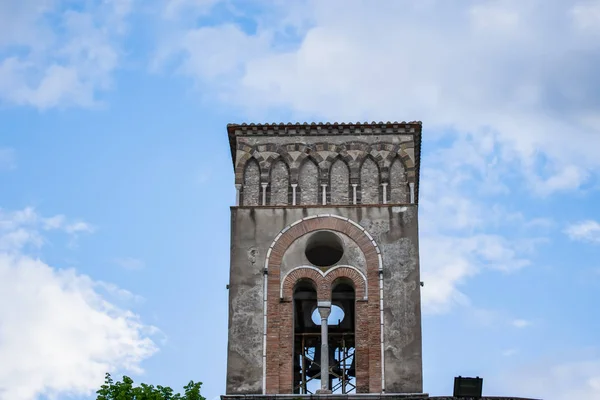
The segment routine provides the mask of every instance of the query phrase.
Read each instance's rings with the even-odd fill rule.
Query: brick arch
[[[283,301],[292,301],[293,299],[294,289],[297,283],[302,280],[308,280],[312,281],[316,290],[318,300],[323,300],[329,297],[326,291],[326,287],[323,281],[323,274],[316,267],[307,266],[305,267],[299,267],[292,270],[286,275],[282,282],[280,292],[280,296]]]
[[[303,218],[286,227],[278,234],[268,250],[264,268],[267,274],[266,307],[264,311],[266,316],[265,346],[266,358],[264,368],[265,373],[263,391],[267,394],[291,394],[293,383],[293,301],[280,298],[281,278],[281,264],[284,253],[292,243],[303,235],[320,230],[330,230],[343,233],[356,243],[365,256],[367,285],[369,296],[367,300],[356,298],[356,324],[366,328],[355,331],[356,339],[357,393],[380,393],[382,389],[383,366],[382,337],[382,324],[380,302],[380,272],[382,267],[381,252],[373,238],[364,228],[350,219],[330,214],[325,214]]]
[[[354,267],[348,266],[338,266],[331,268],[324,273],[316,267],[310,266],[297,267],[288,272],[281,282],[280,297],[282,301],[292,301],[294,289],[296,285],[300,280],[307,279],[314,283],[317,293],[317,300],[322,301],[331,300],[332,285],[337,279],[344,278],[349,279],[354,286],[356,299],[367,300],[367,282],[366,278],[359,270]]]
[[[355,298],[368,300],[367,293],[367,284],[366,277],[360,273],[360,271],[355,268],[346,266],[338,266],[340,267],[335,267],[327,271],[327,273],[324,277],[325,285],[327,292],[331,295],[333,288],[333,284],[340,279],[347,279],[352,282],[355,292]]]

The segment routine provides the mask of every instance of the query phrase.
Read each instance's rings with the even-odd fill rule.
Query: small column
[[[262,183],[262,205],[264,206],[268,205],[266,203],[266,191],[268,184],[269,183]]]
[[[296,183],[292,184],[291,183],[292,189],[292,205],[296,206],[296,192],[298,184]]]
[[[236,206],[239,206],[240,204],[240,199],[241,189],[242,185],[240,184],[235,184],[236,190]]]
[[[327,321],[331,311],[331,301],[318,301],[318,308],[321,318],[321,358],[320,362],[321,372],[321,389],[316,391],[319,394],[332,394],[331,390],[329,387],[329,361],[328,338],[328,321]]]
[[[383,204],[387,204],[387,189],[388,183],[386,182],[382,183],[381,183],[383,191]]]
[[[357,203],[357,184],[352,184],[353,192],[353,204],[356,205]]]
[[[322,184],[322,205],[326,205],[327,203],[327,184]]]
[[[410,203],[413,204],[415,203],[415,197],[414,182],[410,182],[409,184],[410,192]]]

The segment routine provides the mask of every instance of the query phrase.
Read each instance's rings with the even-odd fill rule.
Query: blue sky
[[[106,371],[133,376],[134,380],[180,388],[191,379],[203,381],[203,394],[210,400],[224,392],[226,356],[229,207],[234,201],[233,174],[225,128],[227,122],[423,120],[420,212],[425,391],[435,395],[450,394],[454,375],[483,375],[485,394],[528,396],[549,399],[600,398],[600,326],[597,305],[600,301],[600,96],[600,1],[464,1],[458,5],[439,0],[411,1],[252,1],[204,0],[138,1],[7,0],[0,3],[0,359],[1,399],[91,399]]]

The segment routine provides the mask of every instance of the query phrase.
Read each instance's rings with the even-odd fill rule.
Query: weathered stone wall
[[[296,200],[297,205],[323,204],[322,185],[326,185],[326,204],[338,205],[353,204],[354,192],[352,185],[356,185],[357,197],[357,204],[385,204],[392,196],[396,198],[402,195],[397,183],[398,179],[408,182],[415,182],[416,178],[414,165],[416,161],[414,137],[410,135],[327,136],[314,137],[280,136],[237,136],[236,183],[242,186],[243,193],[247,184],[255,185],[254,179],[246,184],[244,171],[247,164],[256,160],[260,166],[260,184],[267,184],[267,191],[272,200],[268,204],[284,205],[294,203],[290,185],[298,184]],[[278,168],[283,174],[282,162],[286,165],[289,186],[284,188],[277,182],[272,181],[274,168]],[[398,160],[403,177],[394,177],[390,170],[393,160]],[[396,191],[387,193],[384,200],[381,183],[396,187]],[[262,204],[261,191],[258,202]],[[410,196],[405,196],[407,200],[398,203],[406,203]],[[394,184],[390,179],[397,179]],[[286,193],[279,193],[282,189]]]
[[[362,165],[360,175],[360,196],[362,204],[380,204],[379,193],[379,186],[380,178],[379,169],[376,163],[371,158],[367,158]]]
[[[299,180],[300,204],[307,205],[314,205],[318,204],[319,183],[318,180],[318,166],[310,160],[305,160],[300,169]]]
[[[248,161],[247,165],[245,165],[244,172],[244,181],[242,197],[243,197],[243,205],[248,206],[259,206],[260,180],[260,171],[258,162],[253,159]]]
[[[401,160],[399,158],[395,158],[390,169],[390,177],[391,203],[407,203],[409,200],[409,191],[408,184],[404,167]]]
[[[284,205],[288,204],[289,176],[288,169],[284,161],[279,160],[271,167],[270,188],[270,205]]]
[[[306,245],[310,235],[305,235],[290,245],[285,253],[281,263],[281,276],[283,277],[289,273],[294,268],[300,266],[306,266],[311,264],[306,257],[305,252]],[[348,265],[356,268],[364,274],[366,275],[366,263],[365,256],[355,242],[345,234],[338,233],[338,236],[343,240],[344,253],[341,259],[335,265]]]
[[[333,164],[331,168],[329,188],[330,192],[330,204],[345,205],[350,204],[350,181],[348,165],[341,159],[337,159]]]
[[[333,214],[352,220],[368,231],[381,250],[383,266],[383,289],[385,374],[386,392],[415,393],[422,392],[421,330],[417,209],[415,205],[403,206],[373,206],[269,208],[232,208],[232,249],[230,279],[230,307],[227,394],[262,393],[263,365],[262,353],[264,328],[263,307],[263,270],[268,249],[277,235],[285,228],[297,221],[312,215]],[[300,258],[304,235],[286,247],[289,251],[282,258],[280,275],[284,275],[285,271],[308,261]],[[349,249],[345,260],[339,261],[362,268],[364,256],[360,251],[355,251],[357,244],[347,244]],[[369,311],[367,326],[380,324],[378,307]],[[268,309],[269,319],[287,318],[291,316],[277,315],[279,309],[272,307]],[[377,362],[373,361],[367,376],[377,378]],[[369,290],[377,291],[379,285],[376,273],[374,282],[369,281]],[[286,377],[286,371],[282,371],[280,367],[271,372]],[[371,351],[367,357],[381,358],[378,351]],[[269,286],[269,290],[279,295],[279,287]],[[277,389],[281,393],[286,393],[287,383]],[[289,380],[277,380],[283,382],[291,381],[291,370]],[[292,349],[286,348],[282,352],[286,353]]]

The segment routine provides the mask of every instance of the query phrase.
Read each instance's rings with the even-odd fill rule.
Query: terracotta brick
[[[274,246],[269,261],[267,325],[267,383],[266,390],[268,394],[292,393],[293,377],[293,306],[292,299],[294,286],[299,279],[311,279],[316,286],[318,298],[322,300],[331,299],[331,287],[336,279],[345,278],[353,282],[356,294],[356,345],[357,393],[377,392],[381,391],[380,329],[379,312],[379,280],[378,272],[379,264],[376,250],[372,243],[361,230],[349,222],[334,217],[320,217],[301,222],[291,228],[282,235]],[[287,276],[283,286],[284,298],[287,302],[279,303],[281,282],[279,272],[283,254],[292,243],[304,234],[322,229],[327,229],[344,233],[361,246],[367,260],[367,284],[357,272],[349,268],[339,268],[324,278],[312,269],[299,269]],[[367,286],[369,290],[368,302],[361,301]]]

